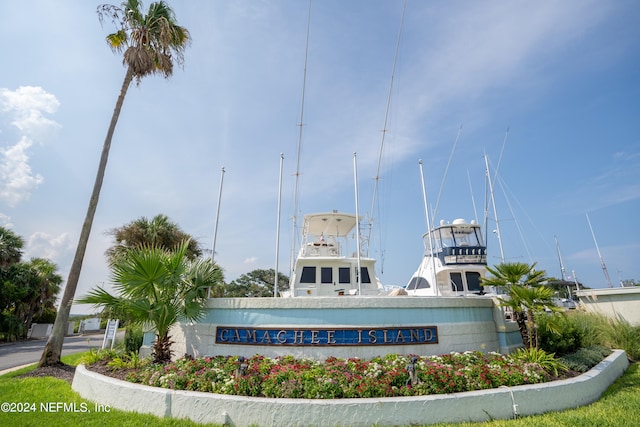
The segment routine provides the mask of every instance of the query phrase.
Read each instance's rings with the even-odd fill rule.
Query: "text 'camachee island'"
[[[253,328],[226,326],[217,326],[215,340],[216,344],[284,345],[301,346],[339,346],[343,345],[356,346],[389,345],[438,344],[437,326],[417,326],[392,328]]]

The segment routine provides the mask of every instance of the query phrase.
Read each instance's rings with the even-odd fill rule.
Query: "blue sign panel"
[[[438,344],[437,326],[414,326],[379,328],[253,328],[226,326],[217,326],[215,344],[222,344],[280,346],[360,346],[395,345]]]

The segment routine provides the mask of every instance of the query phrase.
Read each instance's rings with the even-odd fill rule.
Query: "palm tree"
[[[199,321],[204,313],[208,288],[222,282],[222,271],[209,258],[202,258],[193,261],[188,259],[188,241],[184,241],[176,251],[170,251],[158,247],[146,246],[127,249],[126,256],[118,257],[111,266],[113,285],[119,295],[113,295],[100,287],[93,290],[87,295],[77,300],[78,303],[89,304],[107,309],[120,315],[132,324],[155,328],[157,336],[153,348],[154,362],[161,363],[171,361],[171,340],[169,335],[170,327],[180,321]]]
[[[558,311],[553,302],[554,291],[543,284],[546,282],[545,271],[535,269],[536,264],[516,263],[504,263],[498,265],[494,268],[486,267],[491,275],[482,281],[484,286],[493,286],[503,288],[506,292],[506,298],[499,298],[501,306],[509,308],[513,313],[514,319],[518,325],[524,345],[528,348],[538,347],[536,317],[547,310]]]
[[[117,31],[107,36],[106,41],[115,53],[123,53],[123,63],[127,69],[111,120],[104,143],[96,177],[75,255],[73,260],[60,306],[52,332],[43,351],[39,366],[47,366],[59,364],[64,336],[84,257],[102,185],[113,135],[127,91],[133,79],[139,84],[143,77],[154,74],[160,74],[167,78],[172,75],[174,61],[182,66],[184,58],[183,54],[190,41],[190,35],[186,28],[178,26],[173,11],[164,1],[155,2],[150,5],[147,14],[143,13],[142,3],[137,0],[127,0],[119,7],[111,5],[102,5],[97,8],[101,23],[105,16],[110,17],[117,27]]]
[[[20,262],[22,254],[22,249],[24,245],[24,240],[12,231],[4,227],[0,227],[0,267],[5,267]]]
[[[106,233],[113,236],[115,240],[115,245],[108,249],[106,254],[110,262],[114,262],[117,257],[122,253],[126,253],[126,249],[131,247],[149,245],[171,250],[177,248],[185,239],[190,241],[187,256],[190,259],[195,259],[203,254],[199,246],[197,241],[191,238],[191,236],[183,231],[178,225],[170,220],[166,215],[158,214],[150,220],[145,217],[142,217],[118,228],[111,229]]]

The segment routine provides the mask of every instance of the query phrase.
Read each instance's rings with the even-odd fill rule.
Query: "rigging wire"
[[[458,132],[447,163],[441,184],[433,213],[431,217],[435,220],[437,214],[439,203],[447,176],[448,170],[450,166],[456,147],[458,143],[462,128],[462,123],[458,130]]]
[[[293,274],[295,259],[297,216],[297,205],[299,190],[300,162],[302,145],[304,110],[305,103],[306,83],[309,45],[311,16],[311,0],[309,0],[309,6],[307,24],[306,42],[305,51],[303,78],[301,104],[300,119],[298,124],[299,128],[299,131],[297,147],[297,156],[293,202],[292,233],[292,237],[290,261],[290,277],[293,277]]]
[[[388,131],[387,127],[392,97],[395,76],[398,56],[404,20],[406,10],[407,0],[405,0],[403,6],[398,34],[397,36],[394,56],[392,70],[389,87],[384,121],[377,165],[376,174],[374,178],[374,187],[372,201],[371,215],[369,219],[369,234],[370,236],[373,228],[374,212],[376,212],[378,187],[380,178],[380,173],[382,158],[384,150],[385,138]],[[381,273],[383,270],[383,260],[381,263]],[[370,241],[370,237],[366,240]]]

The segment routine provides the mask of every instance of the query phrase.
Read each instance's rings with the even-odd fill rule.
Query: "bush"
[[[124,344],[126,353],[133,353],[137,355],[139,352],[139,350],[143,343],[144,334],[142,328],[139,326],[127,326],[125,333]]]
[[[538,320],[538,328],[539,348],[548,353],[558,354],[558,356],[574,352],[580,348],[583,332],[577,323],[569,315],[559,315],[539,316]]]

